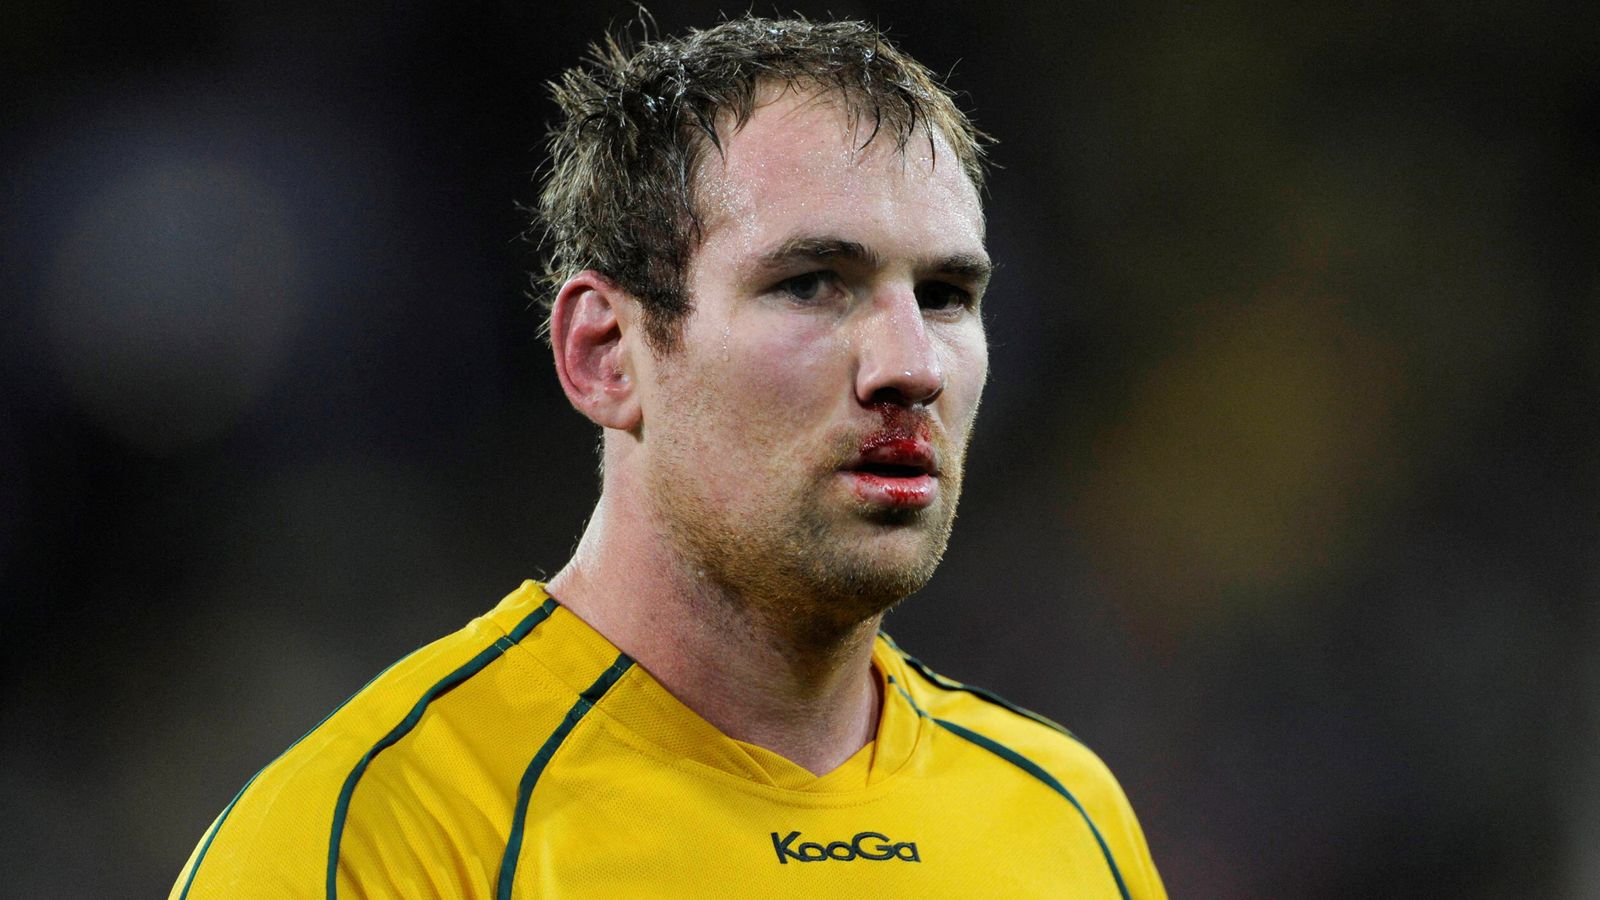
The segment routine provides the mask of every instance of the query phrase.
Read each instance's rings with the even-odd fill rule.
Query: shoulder
[[[1094,753],[1075,735],[1064,726],[1033,711],[1023,708],[988,690],[941,674],[897,645],[887,634],[879,638],[900,667],[895,681],[902,683],[914,704],[936,722],[953,725],[980,738],[985,742],[1007,748],[1041,765],[1049,764],[1056,768],[1079,769],[1096,781],[1111,779],[1110,772]]]
[[[523,688],[530,679],[544,683],[545,690],[526,690],[518,718],[525,725],[547,718],[553,728],[565,711],[564,687],[516,654],[507,654],[555,610],[554,602],[523,587],[492,611],[452,634],[424,646],[386,668],[252,778],[206,832],[173,889],[172,897],[334,895],[369,857],[408,853],[405,842],[429,837],[417,829],[451,819],[461,807],[478,806],[476,798],[448,796],[461,781],[453,777],[434,777],[441,768],[459,763],[460,735],[475,728],[479,720],[503,719],[492,699],[507,690],[507,677]]]
[[[897,646],[887,635],[881,635],[882,643],[899,667],[895,681],[902,681],[912,703],[943,730],[983,750],[1000,763],[1014,767],[1049,788],[1084,815],[1114,857],[1133,897],[1165,897],[1164,891],[1151,859],[1146,841],[1129,800],[1106,763],[1071,731],[1046,717],[1012,703],[990,691],[944,676]]]

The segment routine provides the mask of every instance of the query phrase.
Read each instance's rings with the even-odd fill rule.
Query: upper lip
[[[869,438],[862,446],[859,452],[847,462],[845,469],[858,470],[876,467],[892,467],[910,469],[919,474],[938,476],[939,470],[935,454],[930,444],[926,440],[903,438],[875,439]]]

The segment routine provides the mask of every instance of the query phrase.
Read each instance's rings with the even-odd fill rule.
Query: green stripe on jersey
[[[1011,702],[983,688],[962,683],[946,677],[934,671],[921,661],[900,648],[887,633],[880,631],[879,634],[906,663],[932,684],[943,689],[964,692],[978,697],[1052,729],[1082,744],[1081,740],[1062,725],[1046,717]]]
[[[1123,900],[1131,899],[1112,853],[1092,819],[1085,809],[1066,787],[1041,767],[1023,755],[1000,743],[947,720],[933,718],[936,724],[980,747],[1012,763],[1045,784],[1070,802],[1082,817],[1099,845]]]
[[[502,860],[497,887],[497,900],[510,900],[532,792],[549,761],[578,723],[600,700],[635,662],[624,653],[620,653],[616,659],[579,697],[530,762],[520,782],[512,826]]]
[[[372,761],[380,752],[396,743],[415,728],[432,702],[462,684],[518,643],[551,615],[559,605],[552,597],[524,618],[509,634],[501,636],[467,662],[447,675],[424,693],[404,719],[362,756],[346,779],[336,804],[330,836],[326,880],[326,895],[329,900],[336,900],[337,892],[336,880],[337,866],[342,835],[352,796],[357,784]]]

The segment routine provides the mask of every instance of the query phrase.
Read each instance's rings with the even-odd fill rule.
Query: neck
[[[881,615],[846,627],[820,629],[812,622],[782,622],[708,579],[671,549],[671,542],[635,512],[648,507],[609,485],[571,561],[549,581],[548,592],[652,674],[673,695],[729,737],[762,746],[819,775],[831,771],[874,738],[881,699],[871,668],[872,646]],[[767,602],[759,607],[768,610],[786,606]]]

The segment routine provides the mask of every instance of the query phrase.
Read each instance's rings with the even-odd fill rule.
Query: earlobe
[[[639,424],[640,410],[629,357],[633,299],[615,283],[590,269],[571,277],[558,292],[551,314],[550,337],[558,376],[569,401],[580,412],[601,427],[632,431]]]

